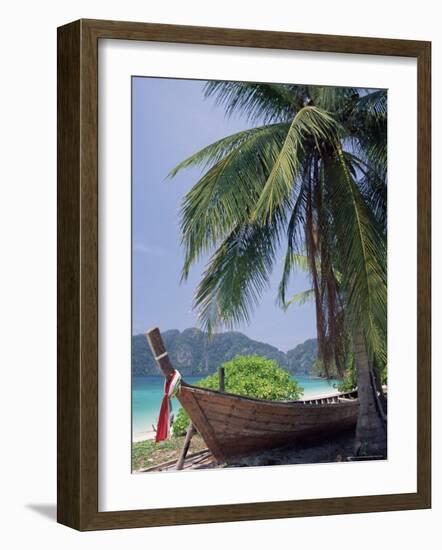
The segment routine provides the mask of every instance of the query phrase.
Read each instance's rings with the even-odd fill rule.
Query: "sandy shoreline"
[[[133,436],[132,442],[134,443],[149,440],[155,439],[155,432],[153,431],[148,431],[144,432],[138,432],[135,434]]]
[[[299,400],[309,400],[320,399],[333,396],[340,393],[336,388],[331,388],[330,391],[319,393],[315,393],[311,395],[306,396],[306,397],[302,396]]]

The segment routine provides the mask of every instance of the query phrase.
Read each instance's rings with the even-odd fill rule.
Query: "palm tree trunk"
[[[379,378],[379,374],[376,369],[377,368],[373,368],[373,373],[375,384],[377,389],[377,393],[379,398],[379,403],[381,407],[381,410],[384,416],[388,415],[387,414],[387,400],[385,394],[384,395],[381,379]]]
[[[378,404],[378,398],[371,365],[368,356],[363,331],[358,327],[354,333],[354,348],[359,400],[359,412],[356,430],[355,447],[355,455],[381,455],[386,456],[387,447],[386,436],[387,432],[386,427],[386,423]]]

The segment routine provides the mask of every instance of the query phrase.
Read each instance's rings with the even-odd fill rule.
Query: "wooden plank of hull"
[[[301,419],[315,423],[319,418],[339,417],[345,414],[344,411],[354,409],[354,402],[337,403],[326,406],[318,405],[307,405],[295,403],[286,404],[282,402],[244,402],[235,399],[220,401],[198,393],[198,401],[200,405],[205,411],[206,407],[210,412],[214,411],[228,417],[233,417],[246,418],[262,424],[279,424],[284,428],[289,423],[297,422]]]
[[[222,460],[298,442],[325,434],[329,435],[353,427],[356,423],[359,404],[357,400],[333,403],[276,402],[246,398],[230,394],[224,394],[191,386],[183,383],[178,396],[183,407],[217,459]]]

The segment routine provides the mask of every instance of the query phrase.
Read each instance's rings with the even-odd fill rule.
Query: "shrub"
[[[342,380],[339,383],[335,384],[336,389],[340,392],[344,393],[347,392],[352,391],[357,388],[357,384],[356,379],[354,371],[351,372],[346,374]]]
[[[354,363],[354,354],[350,352],[347,356],[346,366],[345,373],[341,381],[335,385],[336,389],[341,392],[345,392],[352,391],[357,388],[357,375]]]
[[[250,356],[238,356],[222,365],[225,370],[225,391],[231,393],[249,397],[271,400],[296,400],[302,395],[303,390],[296,381],[292,380],[290,374],[278,366],[276,362],[256,355]],[[180,409],[173,424],[173,436],[184,435],[189,424],[189,419],[184,409]],[[196,386],[215,390],[219,390],[219,376],[217,372],[199,381]]]
[[[177,437],[185,435],[186,432],[189,425],[189,417],[185,412],[183,408],[181,408],[175,417],[172,428],[172,433],[173,437]]]
[[[354,362],[354,354],[349,354],[347,362],[347,367],[343,378],[335,387],[341,392],[353,391],[357,386],[357,375],[356,368]],[[380,382],[382,385],[387,384],[387,369],[386,365],[382,365],[375,370],[380,378]]]

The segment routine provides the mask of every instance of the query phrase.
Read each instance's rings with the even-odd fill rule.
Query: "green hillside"
[[[317,357],[318,348],[316,339],[309,339],[290,350],[286,354],[289,366],[289,370],[295,374],[308,375],[312,374],[313,367]]]
[[[282,367],[294,374],[310,374],[317,355],[317,345],[315,339],[308,340],[286,353],[280,351],[274,346],[253,340],[239,332],[228,332],[217,334],[208,343],[207,334],[193,327],[184,331],[172,330],[166,331],[162,334],[165,344],[173,365],[180,370],[183,376],[190,375],[207,375],[213,373],[219,365],[231,359],[237,355],[259,355],[274,360]],[[133,375],[158,375],[159,373],[144,335],[140,334],[132,337],[132,369]]]

